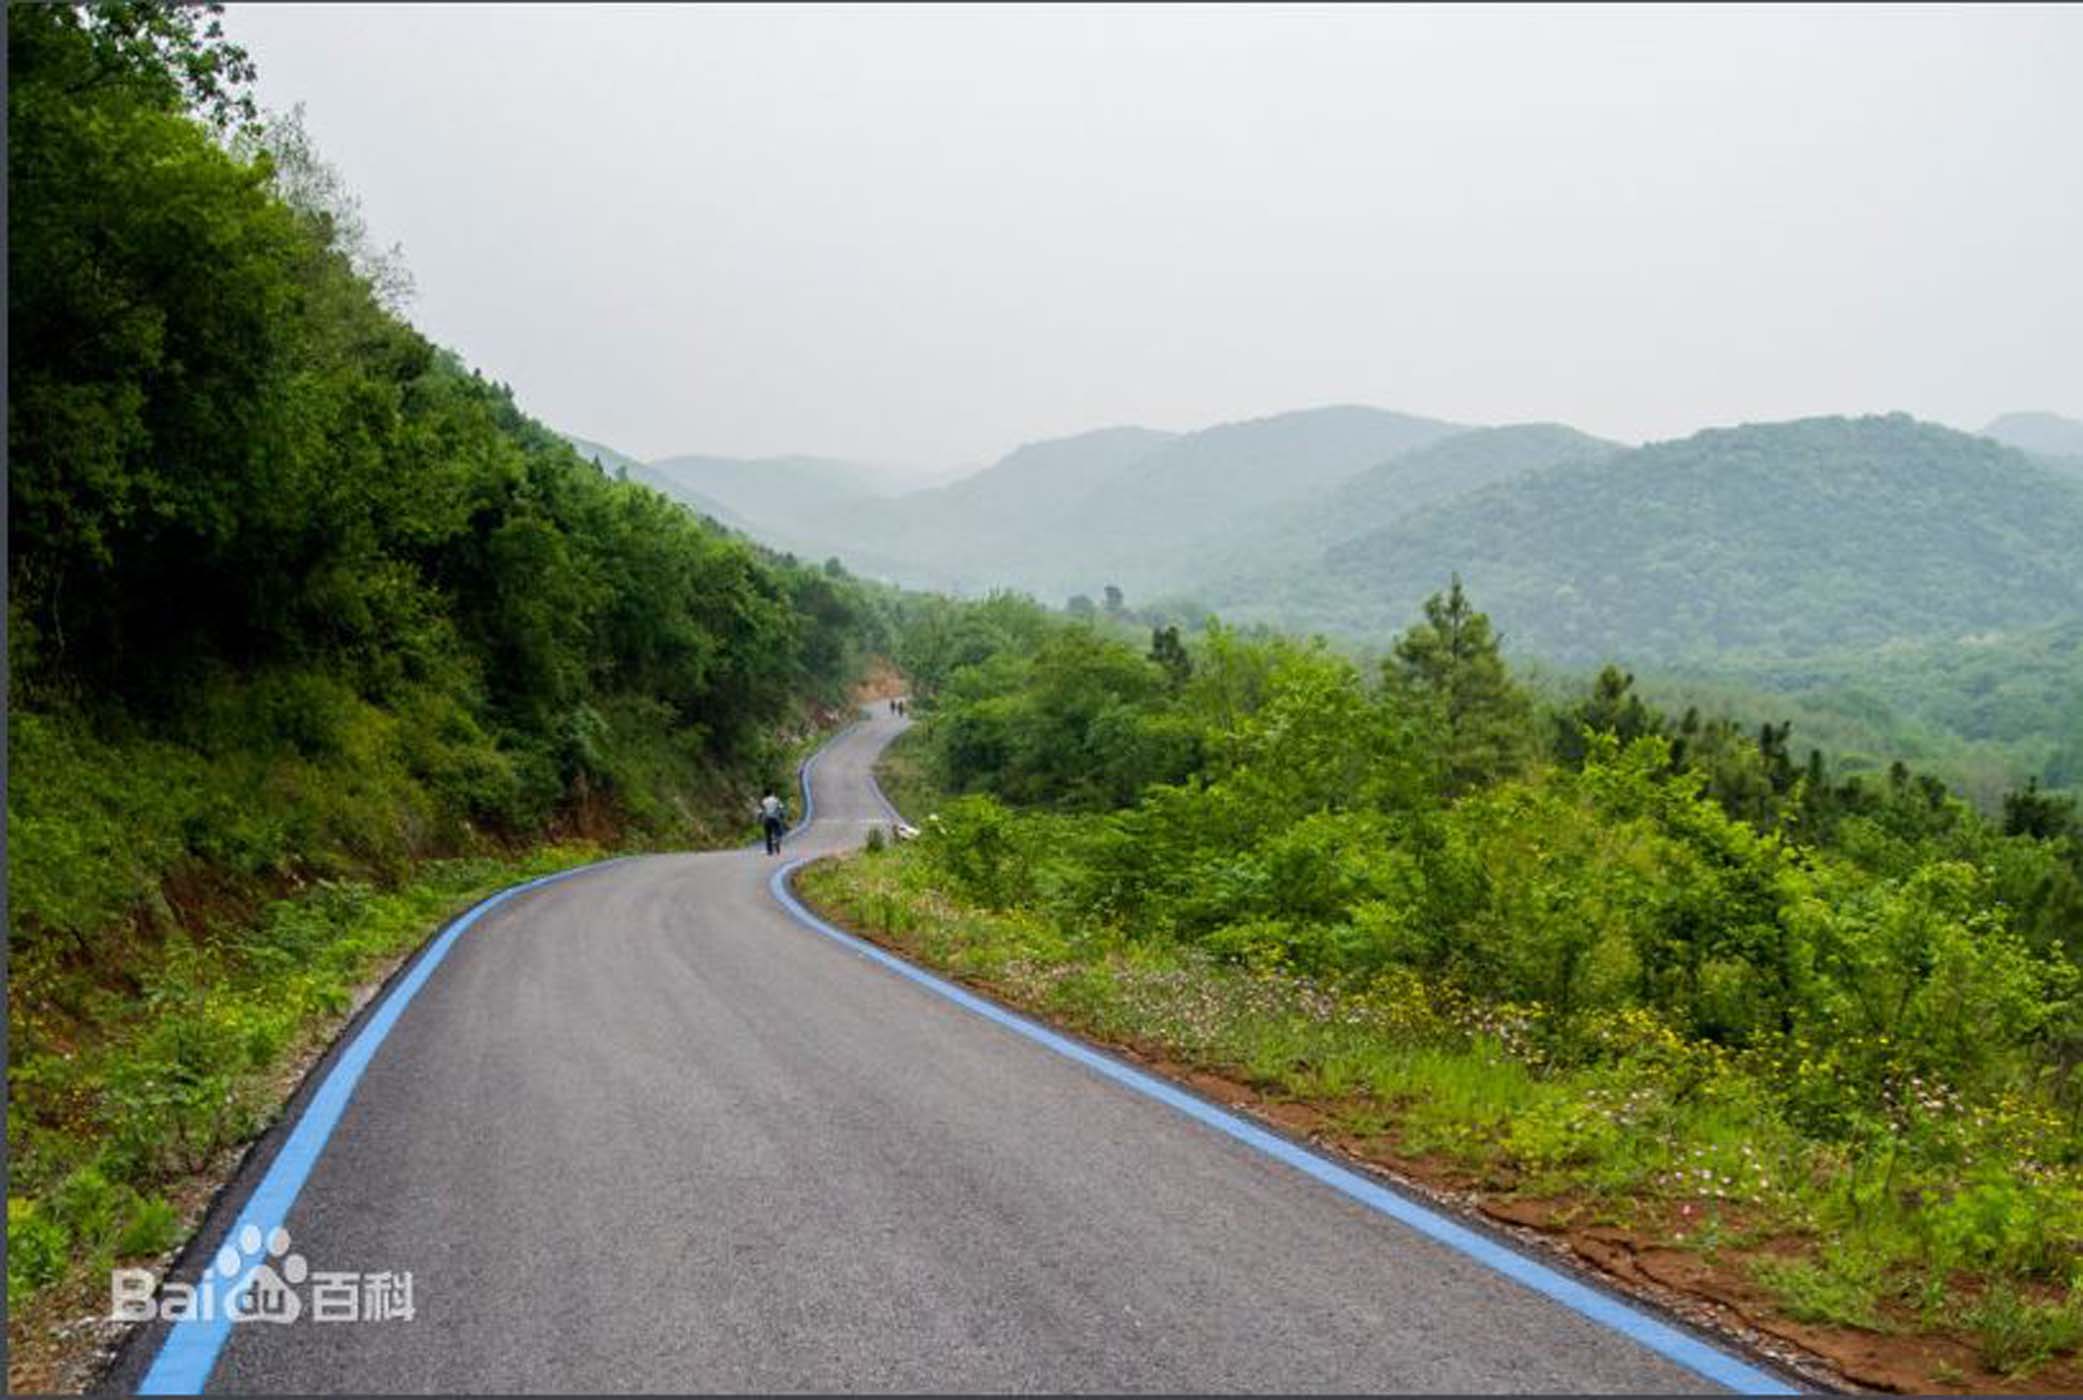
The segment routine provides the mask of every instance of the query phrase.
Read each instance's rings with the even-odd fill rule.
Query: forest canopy
[[[798,696],[839,685],[869,610],[855,584],[778,559],[706,526],[653,491],[609,478],[384,305],[390,267],[366,248],[358,219],[295,122],[261,123],[240,87],[252,67],[195,8],[23,6],[10,8],[10,448],[12,697],[30,713],[91,719],[98,730],[204,743],[206,706],[272,684],[426,718],[421,767],[464,764],[476,778],[435,788],[456,814],[522,829],[543,819],[579,781],[613,784],[587,740],[605,710],[639,700],[711,758],[731,762]]]

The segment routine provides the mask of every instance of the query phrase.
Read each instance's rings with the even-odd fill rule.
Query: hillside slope
[[[1325,493],[1391,459],[1468,430],[1453,424],[1361,406],[1333,406],[1220,425],[1180,435],[1124,426],[1025,445],[982,472],[951,485],[880,500],[837,497],[797,505],[786,517],[763,518],[749,508],[762,536],[791,549],[837,553],[855,568],[913,584],[975,593],[1009,585],[1054,598],[1115,583],[1142,594],[1181,587],[1199,576],[1198,559],[1252,537],[1269,521],[1319,502]]]
[[[1138,591],[1177,587],[1196,576],[1196,560],[1275,511],[1308,503],[1387,460],[1467,430],[1460,425],[1363,406],[1337,405],[1218,425],[1182,436],[1150,453],[1117,481],[1092,493],[1066,523],[1062,534],[1044,545],[1054,579],[1062,586],[1090,589],[1111,580]]]
[[[1288,587],[1299,563],[1311,567],[1331,548],[1383,528],[1438,502],[1556,466],[1610,456],[1625,448],[1560,424],[1536,423],[1468,430],[1400,454],[1344,482],[1326,495],[1239,524],[1227,537],[1203,547],[1193,564],[1195,595],[1215,603],[1263,604]]]
[[[906,498],[919,506],[937,499],[962,510],[980,525],[1004,523],[1003,513],[1033,514],[1030,518],[1062,518],[1093,492],[1108,486],[1128,468],[1177,438],[1176,434],[1134,426],[1120,426],[1022,445],[985,471],[953,484]]]
[[[1025,444],[985,470],[951,484],[885,500],[848,502],[805,513],[794,528],[872,572],[891,572],[908,582],[979,591],[1015,580],[1015,570],[1055,541],[1064,523],[1092,493],[1102,489],[1175,435],[1141,427],[1123,426]]]
[[[763,532],[784,532],[800,517],[837,505],[873,499],[889,494],[887,480],[872,467],[848,461],[800,455],[748,458],[689,454],[648,462],[649,482],[693,503],[701,499],[713,501]]]
[[[689,506],[716,523],[741,531],[748,531],[753,527],[744,517],[713,498],[672,480],[641,461],[604,444],[569,434],[561,434],[579,453],[581,457],[594,463],[610,476],[619,475],[659,491]]]
[[[2067,621],[1991,634],[1900,639],[1865,647],[1784,658],[1746,652],[1642,674],[1642,690],[1676,712],[1697,701],[1709,712],[1727,708],[1708,698],[1716,686],[1741,696],[1744,713],[1774,712],[1797,720],[1795,731],[1808,744],[1819,745],[1841,765],[1878,769],[1896,757],[1923,765],[1987,811],[1996,811],[2004,794],[2034,776],[2048,789],[2083,789],[2083,615]]]
[[[1418,513],[1332,549],[1323,563],[1333,594],[1318,603],[1313,623],[1382,631],[1402,625],[1423,598],[1456,571],[1521,649],[1571,662],[1622,654],[1647,662],[1753,651],[1789,656],[1911,637],[1959,636],[2060,622],[2083,612],[2083,489],[2013,448],[1893,414],[1859,419],[1825,418],[1711,431],[1501,484]]]

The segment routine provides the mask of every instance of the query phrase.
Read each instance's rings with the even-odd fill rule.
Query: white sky
[[[514,389],[533,416],[638,455],[805,452],[939,468],[988,461],[1022,441],[1122,422],[1177,428],[1331,402],[1359,402],[1478,423],[1550,419],[1631,441],[1739,421],[1896,409],[1970,428],[2015,407],[2083,412],[2083,7],[1764,9],[903,9],[551,6],[259,6],[231,4],[226,27],[259,61],[264,105],[307,104],[307,129],[361,197],[375,239],[402,242],[418,284],[417,324]]]

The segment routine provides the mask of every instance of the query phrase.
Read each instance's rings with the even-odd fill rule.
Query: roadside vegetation
[[[58,1322],[105,1309],[108,1262],[158,1256],[189,1229],[209,1175],[264,1125],[290,1087],[283,1075],[344,1013],[356,987],[488,889],[611,849],[712,844],[742,837],[760,783],[785,783],[804,741],[836,716],[892,602],[833,566],[808,567],[721,532],[649,489],[606,475],[398,314],[410,286],[398,255],[371,248],[353,202],[291,117],[262,119],[244,93],[253,68],[201,6],[113,4],[9,7],[9,1150],[9,1334],[18,1363]]]
[[[9,1305],[16,1311],[68,1277],[87,1293],[105,1293],[107,1270],[118,1261],[156,1260],[179,1243],[205,1199],[205,1185],[269,1122],[294,1084],[289,1073],[326,1045],[364,989],[454,915],[501,887],[602,857],[598,846],[570,842],[515,857],[485,856],[426,861],[404,883],[383,891],[364,880],[324,878],[224,925],[207,917],[134,945],[131,976],[116,981],[79,977],[66,989],[77,1002],[75,1018],[44,1004],[23,1005],[10,1026],[19,1049],[11,1055],[9,1143],[17,1192],[9,1196]]]
[[[1911,1385],[2069,1378],[2083,1326],[2083,1039],[2076,962],[2083,940],[2083,841],[2073,805],[2027,786],[1989,820],[1927,775],[1837,778],[1821,753],[1797,756],[1789,730],[1658,713],[1613,669],[1568,704],[1537,703],[1500,661],[1487,622],[1456,587],[1436,597],[1374,675],[1319,646],[1211,630],[1189,644],[1161,629],[1146,649],[1005,597],[920,618],[898,640],[926,718],[904,757],[920,840],[809,872],[806,890],[852,925],[1088,1032],[1257,1089],[1353,1150],[1485,1193],[1513,1218],[1578,1233],[1621,1230],[1634,1267],[1725,1300],[1880,1380]],[[1859,1363],[1858,1338],[1890,1337],[1885,1363]]]
[[[1672,715],[1732,718],[1771,715],[1830,757],[1833,774],[1877,779],[1898,761],[1939,779],[1986,814],[1998,815],[2004,795],[2032,779],[2045,791],[2083,800],[2083,620],[2046,626],[1933,639],[1899,639],[1867,648],[1831,650],[1791,658],[1764,652],[1717,652],[1689,663],[1658,661],[1634,668],[1636,694]],[[1218,614],[1201,598],[1173,595],[1131,602],[1109,589],[1104,605],[1085,594],[1071,596],[1065,610],[1123,641],[1145,639],[1152,628],[1176,626],[1189,635]],[[1517,680],[1542,704],[1563,709],[1595,681],[1602,665],[1558,662],[1537,652],[1526,631],[1498,628]],[[1395,636],[1389,628],[1367,632],[1327,630],[1327,643],[1370,673],[1377,670]],[[1300,632],[1225,611],[1220,619],[1243,636],[1262,638]]]
[[[810,891],[859,926],[1067,1021],[1308,1106],[1356,1149],[1460,1176],[1552,1224],[1604,1226],[1712,1266],[1717,1287],[1794,1325],[1890,1334],[1933,1384],[1954,1376],[2070,1381],[2083,1318],[2082,839],[2072,802],[2027,785],[1979,812],[1927,772],[1802,752],[1787,727],[1652,707],[1618,669],[1573,694],[1530,690],[1456,585],[1377,667],[1287,639],[1162,625],[1134,637],[1118,589],[1059,618],[1028,601],[906,597],[757,547],[594,465],[404,319],[403,262],[378,248],[294,117],[262,119],[244,94],[252,67],[199,6],[9,7],[9,1332],[15,1377],[48,1387],[59,1326],[103,1309],[109,1263],[164,1259],[360,993],[448,917],[499,886],[615,851],[741,840],[760,784],[780,787],[873,653],[895,657],[927,717],[883,771],[922,838],[810,873]],[[2076,649],[2058,621],[2032,642],[2058,679]],[[2057,679],[2016,700],[2030,724],[2069,701]],[[1982,691],[1981,654],[1932,653]],[[2046,753],[2050,777],[2074,782],[2073,744]]]
[[[926,730],[914,727],[899,735],[884,749],[875,766],[875,777],[885,796],[900,813],[911,816],[937,810],[943,797],[933,780],[926,744]]]

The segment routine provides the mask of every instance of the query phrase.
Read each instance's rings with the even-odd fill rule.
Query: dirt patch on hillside
[[[910,694],[910,682],[887,658],[875,657],[870,660],[863,678],[854,686],[853,697],[856,703],[862,705],[884,702]]]

